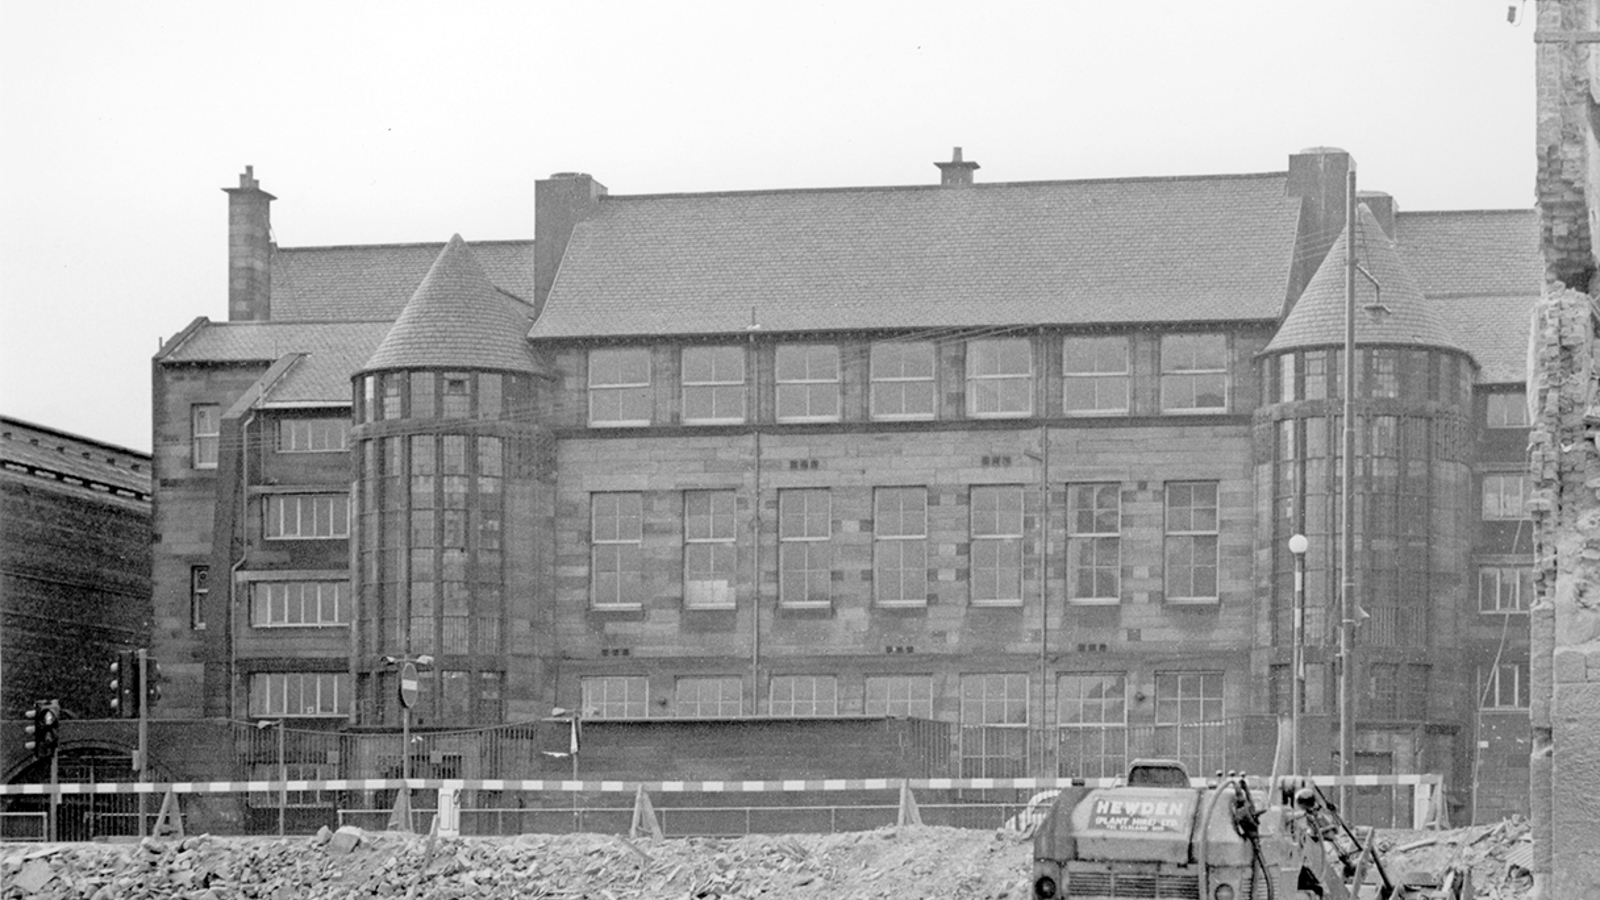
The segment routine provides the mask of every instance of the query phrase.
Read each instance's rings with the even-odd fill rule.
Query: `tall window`
[[[688,347],[682,352],[683,421],[689,424],[722,424],[744,422],[746,414],[745,391],[745,351],[741,346],[726,347]]]
[[[1027,770],[1029,687],[1027,674],[986,673],[961,675],[960,719],[962,726],[960,747],[962,777],[1024,777]]]
[[[831,603],[831,499],[828,489],[787,489],[779,491],[779,533],[780,551],[779,600],[785,606],[823,606]]]
[[[678,717],[700,718],[734,717],[742,714],[742,678],[735,676],[722,677],[685,677],[677,679],[675,697],[675,713]]]
[[[250,716],[255,717],[319,717],[348,715],[351,704],[351,686],[349,673],[309,672],[257,672],[250,677]]]
[[[1019,604],[1022,600],[1022,561],[1023,489],[1019,486],[987,486],[971,488],[970,530],[971,538],[970,579],[971,599],[974,604]]]
[[[286,453],[343,452],[347,447],[347,439],[349,423],[347,419],[330,418],[280,420],[278,432],[278,451]]]
[[[220,429],[220,406],[216,404],[198,404],[191,407],[192,467],[198,469],[209,469],[216,468],[218,463],[218,445]]]
[[[840,383],[839,350],[835,345],[781,345],[776,350],[776,414],[779,421],[807,422],[812,421],[837,421],[840,417]]]
[[[648,716],[648,679],[644,676],[596,676],[581,678],[581,710],[584,717],[601,718],[642,718]]]
[[[775,716],[804,717],[832,716],[837,715],[837,678],[832,675],[776,675],[771,678],[769,696],[769,714]]]
[[[932,678],[927,675],[889,675],[885,676],[866,676],[864,714],[872,716],[899,716],[933,719]]]
[[[381,376],[383,391],[381,410],[381,418],[386,420],[399,419],[403,417],[403,404],[402,395],[407,386],[407,373],[399,372],[390,372]]]
[[[1063,343],[1063,410],[1069,414],[1111,414],[1126,413],[1129,409],[1129,392],[1128,339],[1119,337],[1066,337]]]
[[[270,539],[327,539],[348,537],[349,502],[345,494],[285,494],[267,496],[265,508],[265,538]]]
[[[924,605],[927,600],[927,493],[924,487],[877,488],[874,493],[874,581],[876,602],[886,605]]]
[[[967,412],[974,417],[1014,417],[1031,415],[1033,403],[1033,387],[1031,345],[1027,338],[1013,339],[990,339],[969,341],[967,345]]]
[[[932,419],[936,415],[935,368],[935,352],[933,343],[884,341],[872,344],[870,353],[871,415],[875,420],[899,420]]]
[[[1413,721],[1426,720],[1430,667],[1424,664],[1375,663],[1368,668],[1371,714],[1373,718]]]
[[[190,566],[190,610],[191,628],[197,630],[205,630],[204,606],[209,594],[209,565],[204,565]]]
[[[1224,711],[1224,677],[1222,672],[1191,671],[1163,672],[1155,673],[1155,749],[1158,754],[1180,759],[1191,772],[1213,771],[1221,766],[1228,749]]]
[[[1391,398],[1399,396],[1399,351],[1392,348],[1375,348],[1363,352],[1368,359],[1369,370],[1367,374],[1366,392],[1367,396],[1381,398]]]
[[[633,607],[641,605],[644,598],[642,536],[642,495],[638,493],[595,493],[591,498],[592,603],[597,607]]]
[[[1485,474],[1482,480],[1482,517],[1486,520],[1517,520],[1526,518],[1526,505],[1531,488],[1531,477],[1525,474]]]
[[[651,420],[651,379],[650,352],[646,347],[620,349],[596,349],[590,351],[588,360],[589,424],[593,426],[623,427],[649,425]]]
[[[1227,342],[1225,334],[1202,334],[1198,335],[1167,335],[1161,339],[1161,401],[1163,411],[1221,412],[1226,410],[1227,358]]]
[[[438,380],[435,373],[430,371],[409,372],[410,418],[434,418],[436,414]]]
[[[1487,427],[1497,429],[1519,429],[1529,427],[1529,419],[1525,392],[1520,391],[1488,394],[1486,398]]]
[[[1058,710],[1060,775],[1074,777],[1120,777],[1125,773],[1127,764],[1127,722],[1126,677],[1123,673],[1062,674],[1058,681]]]
[[[1218,600],[1219,539],[1218,486],[1216,482],[1175,482],[1167,485],[1165,497],[1165,591],[1168,602],[1214,602]]]
[[[290,627],[347,625],[351,621],[347,583],[340,581],[282,581],[278,582],[255,582],[251,589],[251,623],[253,627]]]
[[[685,605],[692,608],[724,608],[733,606],[735,601],[734,585],[737,565],[736,522],[736,497],[734,491],[687,491],[684,496],[684,561]]]
[[[1533,568],[1529,566],[1485,566],[1478,569],[1478,595],[1480,612],[1488,614],[1499,613],[1526,613],[1533,598]]]
[[[1479,677],[1481,708],[1486,709],[1527,709],[1530,704],[1528,662],[1515,662],[1479,669]]]
[[[1120,602],[1120,558],[1121,500],[1120,485],[1113,483],[1068,485],[1068,598],[1071,602],[1087,604],[1114,604]]]

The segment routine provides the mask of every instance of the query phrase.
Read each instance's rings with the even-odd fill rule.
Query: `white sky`
[[[1280,171],[1293,151],[1327,144],[1355,154],[1361,188],[1390,191],[1403,210],[1530,207],[1534,200],[1533,3],[1508,25],[1508,0],[1186,0],[1014,2],[467,2],[0,2],[0,413],[140,450],[150,449],[150,360],[159,342],[198,316],[226,320],[226,188],[249,163],[274,202],[273,231],[281,246],[533,237],[533,182],[556,171],[589,171],[615,194],[936,183],[934,162],[960,144],[983,182]]]

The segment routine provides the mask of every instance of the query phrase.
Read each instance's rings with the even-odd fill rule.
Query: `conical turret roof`
[[[534,363],[525,339],[528,322],[513,311],[459,234],[454,236],[440,253],[391,328],[362,371],[434,368],[471,368],[533,373]]]
[[[1356,262],[1380,284],[1380,290],[1358,272],[1356,278],[1355,341],[1360,345],[1398,345],[1463,350],[1436,304],[1426,299],[1404,262],[1396,244],[1390,240],[1365,204],[1359,206],[1355,246]],[[1341,234],[1264,351],[1271,353],[1312,346],[1342,346],[1344,339],[1346,301],[1345,272],[1349,232]],[[1389,313],[1373,316],[1364,309],[1379,300]]]

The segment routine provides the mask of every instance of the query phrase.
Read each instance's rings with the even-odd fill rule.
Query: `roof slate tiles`
[[[444,247],[443,243],[398,244],[295,248],[276,248],[272,256],[271,314],[274,320],[394,321]],[[531,318],[533,290],[533,241],[482,241],[469,245],[495,286],[523,301],[524,314]]]
[[[1465,350],[1435,302],[1428,300],[1401,257],[1400,249],[1388,239],[1370,210],[1363,204],[1359,209],[1355,246],[1357,263],[1381,286],[1381,291],[1359,273],[1356,278],[1355,340],[1362,344],[1399,344]],[[1339,345],[1345,340],[1346,305],[1346,265],[1349,230],[1342,232],[1264,351],[1270,353],[1301,347]],[[1377,318],[1364,312],[1365,306],[1379,301],[1389,312]]]
[[[525,337],[528,321],[512,312],[460,235],[455,235],[443,249],[363,370],[469,367],[531,373],[536,369]]]
[[[372,354],[390,328],[387,322],[233,322],[202,324],[187,340],[161,358],[166,363],[221,363],[270,362],[292,353],[306,353],[268,392],[264,403],[350,403],[351,394],[350,378]]]
[[[1400,212],[1396,218],[1396,235],[1414,275],[1429,296],[1451,295],[1512,296],[1523,294],[1539,295],[1544,278],[1538,214],[1535,210]]]
[[[877,188],[604,198],[598,212],[575,228],[546,307],[530,334],[536,338],[744,333],[753,320],[766,332],[922,327],[972,327],[1062,322],[1121,323],[1274,319],[1284,303],[1299,205],[1285,194],[1285,174],[901,188]]]

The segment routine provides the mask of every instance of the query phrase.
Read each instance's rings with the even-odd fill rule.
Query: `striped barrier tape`
[[[0,796],[66,794],[217,794],[251,792],[355,791],[392,790],[408,787],[412,790],[463,790],[602,793],[634,793],[641,789],[653,793],[747,793],[899,790],[903,785],[914,790],[1042,790],[1072,787],[1111,787],[1121,784],[1123,779],[1105,778],[923,778],[903,779],[893,778],[748,781],[596,781],[479,779],[412,779],[358,779],[259,781],[86,783],[0,785]],[[1315,776],[1309,780],[1323,787],[1345,785],[1361,787],[1440,785],[1443,779],[1439,774]],[[1193,786],[1206,787],[1207,779],[1190,779]]]

